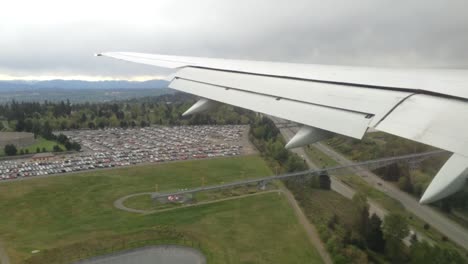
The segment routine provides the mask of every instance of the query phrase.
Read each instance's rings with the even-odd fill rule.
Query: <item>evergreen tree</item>
[[[5,145],[4,149],[4,153],[9,156],[13,156],[17,154],[17,149],[15,145],[11,144],[6,144],[8,145]]]
[[[405,218],[398,214],[390,213],[385,217],[383,227],[383,233],[385,241],[385,250],[386,256],[390,259],[395,263],[403,263],[406,259],[405,249],[402,241],[405,237],[409,235],[409,228]]]
[[[382,226],[382,222],[380,218],[374,213],[370,218],[368,231],[366,237],[366,241],[369,248],[377,252],[382,253],[384,252],[385,244],[384,238],[383,237]]]

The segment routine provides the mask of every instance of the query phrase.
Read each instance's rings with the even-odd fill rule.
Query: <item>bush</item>
[[[53,152],[59,152],[63,151],[58,145],[54,145],[53,148]]]
[[[6,146],[5,144],[4,150],[5,154],[9,156],[13,156],[17,154],[17,149],[15,145],[11,144],[7,144]]]

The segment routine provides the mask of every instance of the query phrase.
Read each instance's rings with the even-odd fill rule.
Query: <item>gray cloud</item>
[[[2,23],[0,15],[0,73],[26,75],[52,74],[61,75],[83,75],[128,76],[166,73],[161,70],[146,66],[95,58],[91,54],[101,51],[130,51],[166,54],[313,63],[382,66],[409,67],[468,67],[468,1],[455,1],[419,0],[397,1],[372,0],[360,1],[333,1],[303,0],[289,1],[253,0],[231,1],[207,0],[203,1],[169,1],[163,10],[154,10],[154,20],[150,17],[148,25],[135,23],[123,14],[119,23],[103,20],[99,22],[92,21],[62,22],[45,25],[19,25]],[[104,18],[112,9],[101,11]]]

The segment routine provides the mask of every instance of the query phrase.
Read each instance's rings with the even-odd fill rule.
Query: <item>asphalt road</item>
[[[355,190],[345,184],[336,177],[338,176],[330,175],[331,183],[331,189],[336,192],[350,199],[354,196]],[[305,152],[303,148],[298,148],[291,150],[296,154],[303,158],[311,169],[319,169],[321,168],[311,161],[308,156]],[[374,213],[383,219],[387,211],[378,205],[374,201],[369,200],[369,208],[370,214]],[[282,129],[281,127],[280,131],[286,139],[291,139],[295,132],[289,128]]]
[[[382,180],[378,176],[371,172],[361,168],[357,168],[356,174],[380,191],[397,200],[408,210],[437,230],[451,240],[468,251],[468,230],[464,228],[441,213],[427,205],[422,205],[413,197],[390,184]],[[353,162],[324,144],[318,143],[314,145],[320,150],[343,165],[354,163]]]
[[[339,176],[333,175],[330,175],[331,183],[331,189],[349,199],[353,199],[352,198],[356,191],[349,186],[345,184],[340,180],[339,181]],[[368,199],[369,208],[369,212],[371,215],[374,213],[382,219],[389,212],[371,199]],[[318,169],[319,167],[309,159],[308,155],[305,153],[304,148],[298,148],[291,150],[297,154],[304,159],[310,168],[314,169]],[[281,133],[285,139],[289,139],[293,137],[297,129],[293,129],[289,127],[287,128],[281,128],[279,129]],[[347,164],[354,163],[342,157],[331,156],[329,152],[323,152],[328,155],[342,165]],[[426,241],[432,245],[432,241],[424,235],[411,228],[409,229],[415,233],[421,239]],[[408,237],[404,239],[404,243],[408,246],[412,245],[411,244],[409,235]],[[272,117],[273,122],[285,122],[276,118]],[[376,175],[374,176],[378,178],[379,182],[384,182]],[[346,161],[350,163],[342,163]],[[360,167],[359,170],[363,170]],[[368,172],[367,170],[364,172]],[[323,151],[322,149],[319,150]]]

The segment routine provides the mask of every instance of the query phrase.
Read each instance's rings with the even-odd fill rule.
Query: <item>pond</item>
[[[100,256],[73,263],[76,264],[131,264],[135,263],[142,264],[206,264],[206,258],[200,251],[192,248],[173,245],[162,245],[160,246],[150,246],[114,253],[108,255]]]

